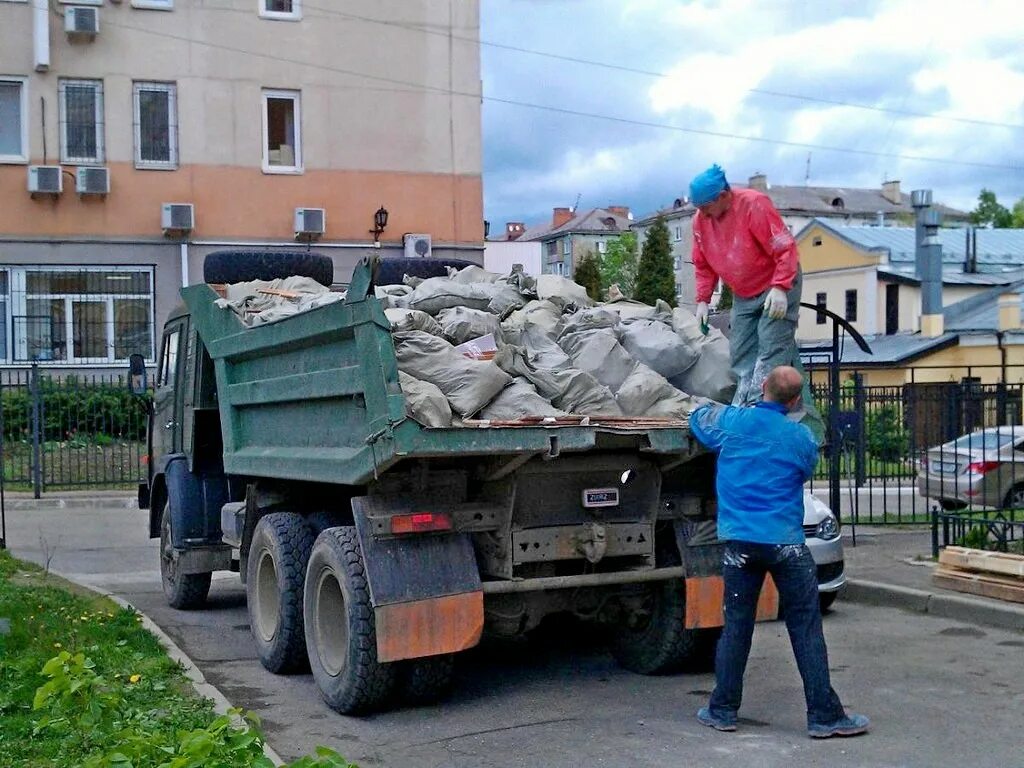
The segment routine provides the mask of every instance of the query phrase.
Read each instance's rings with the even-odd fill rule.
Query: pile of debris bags
[[[729,369],[729,341],[715,328],[704,336],[693,313],[660,302],[654,306],[620,298],[596,306],[583,287],[558,275],[527,276],[518,268],[503,276],[472,265],[461,270],[450,268],[448,277],[406,278],[403,285],[376,286],[375,292],[391,325],[402,387],[410,416],[427,427],[461,426],[469,420],[506,422],[541,417],[588,416],[619,420],[684,417],[706,400],[729,402],[736,385]],[[237,312],[248,326],[271,323],[344,297],[304,277],[228,285],[218,304]]]
[[[692,313],[660,302],[655,307],[623,299],[595,305],[582,286],[557,275],[528,276],[517,270],[502,276],[474,266],[450,271],[448,278],[406,279],[406,285],[376,287],[392,327],[402,387],[407,396],[410,415],[425,426],[440,427],[483,421],[503,421],[572,415],[621,419],[682,418],[706,400],[728,402],[736,385],[729,369],[729,341],[714,328],[705,337]]]

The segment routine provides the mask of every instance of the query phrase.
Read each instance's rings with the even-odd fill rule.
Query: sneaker
[[[813,738],[830,738],[836,736],[848,737],[863,734],[868,731],[869,719],[865,716],[857,714],[849,714],[829,724],[813,724],[808,727],[809,736]]]
[[[707,707],[702,707],[697,714],[697,718],[701,724],[713,728],[719,731],[728,732],[737,731],[737,726],[735,721],[728,721],[713,715]]]

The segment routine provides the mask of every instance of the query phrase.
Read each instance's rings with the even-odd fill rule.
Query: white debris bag
[[[477,418],[495,420],[512,420],[527,417],[542,416],[561,416],[567,414],[552,405],[550,401],[541,396],[534,385],[527,378],[517,377],[486,406],[480,412]]]
[[[390,323],[393,331],[401,331],[418,330],[437,336],[443,336],[443,329],[434,318],[424,312],[417,310],[398,308],[387,308],[384,313]]]
[[[502,279],[502,275],[487,271],[482,267],[474,265],[470,265],[460,269],[450,266],[446,267],[447,274],[449,279],[455,282],[466,284],[475,283],[494,283]]]
[[[546,274],[536,277],[537,298],[550,300],[560,306],[565,307],[571,305],[580,308],[591,307],[594,303],[587,294],[585,288],[566,278],[557,275]]]
[[[630,322],[623,324],[619,336],[620,343],[632,357],[668,379],[679,375],[690,369],[697,361],[699,352],[683,341],[670,326],[656,320],[646,319],[635,319]]]
[[[501,325],[497,316],[489,312],[458,306],[444,309],[437,314],[437,322],[446,337],[454,343],[458,344],[490,334],[499,343],[502,339]]]
[[[492,361],[476,360],[465,357],[445,340],[421,331],[393,332],[398,369],[418,379],[434,384],[444,393],[453,411],[465,418],[473,416],[511,382],[511,377],[503,371]]]
[[[434,384],[420,380],[400,370],[399,375],[400,386],[406,399],[406,408],[407,414],[421,424],[427,427],[447,427],[452,425],[452,411],[448,401],[443,392]]]
[[[225,297],[214,301],[218,307],[230,309],[238,314],[246,326],[265,325],[344,299],[345,293],[334,292],[310,278],[301,275],[267,281],[259,280],[224,285]]]
[[[443,309],[460,306],[485,311],[496,293],[495,285],[487,283],[459,283],[446,278],[436,277],[426,279],[419,283],[407,298],[407,306],[413,309],[424,311],[431,315],[435,315]]]
[[[611,329],[617,336],[620,323],[619,315],[602,307],[582,309],[566,317],[564,327],[560,335],[564,336],[573,333],[602,329]]]

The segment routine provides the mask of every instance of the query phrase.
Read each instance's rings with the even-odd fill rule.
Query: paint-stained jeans
[[[756,608],[765,573],[771,573],[784,607],[785,621],[804,688],[808,725],[832,723],[845,715],[841,702],[831,686],[826,646],[822,630],[815,565],[807,545],[774,545],[732,541],[726,543],[723,565],[725,593],[725,625],[718,643],[715,663],[716,685],[708,705],[715,718],[734,723],[741,703],[743,677],[748,658],[755,621]]]

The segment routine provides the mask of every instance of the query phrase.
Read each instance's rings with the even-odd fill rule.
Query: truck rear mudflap
[[[357,497],[352,499],[352,507],[375,619],[378,661],[389,662],[452,653],[468,649],[479,643],[484,625],[483,590],[469,534],[417,528],[413,517],[422,517],[426,526],[429,515],[415,515],[406,502],[377,497]],[[409,532],[380,535],[377,523],[381,518],[394,518],[396,513],[408,512]]]

